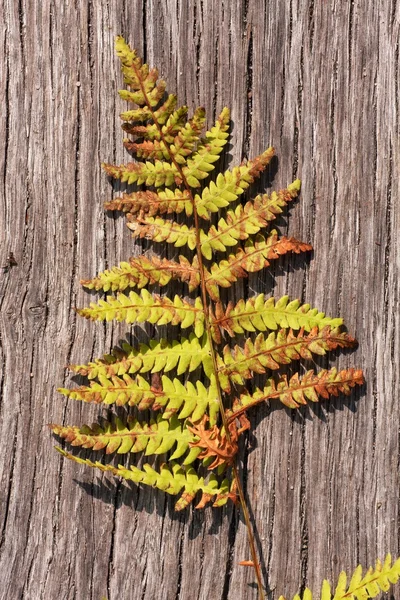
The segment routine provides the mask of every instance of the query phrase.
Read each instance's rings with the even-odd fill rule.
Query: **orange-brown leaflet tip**
[[[244,566],[255,567],[255,565],[254,561],[250,560],[243,560],[238,563],[240,566]],[[258,567],[261,565],[257,564],[257,568]]]
[[[189,431],[200,439],[196,442],[189,442],[190,447],[200,447],[202,451],[197,458],[202,459],[213,457],[214,461],[207,468],[214,469],[220,465],[224,464],[228,465],[232,464],[234,458],[238,450],[237,440],[239,435],[244,429],[238,430],[234,421],[229,426],[230,438],[229,442],[225,434],[222,434],[220,429],[215,425],[207,430],[206,425],[209,419],[205,414],[199,423],[191,427],[187,427]]]

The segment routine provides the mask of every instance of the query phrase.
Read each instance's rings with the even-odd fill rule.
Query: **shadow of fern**
[[[195,539],[200,535],[204,535],[204,510],[208,511],[212,519],[211,525],[208,529],[208,534],[218,535],[226,519],[230,522],[237,511],[232,505],[222,507],[218,510],[208,507],[202,510],[195,510],[191,506],[180,512],[174,510],[176,499],[156,489],[149,489],[131,482],[105,478],[97,477],[92,481],[73,479],[74,483],[80,487],[83,491],[94,499],[113,506],[117,511],[124,506],[131,508],[137,513],[144,512],[150,515],[155,513],[162,518],[168,517],[171,521],[181,523],[188,526],[188,539]]]

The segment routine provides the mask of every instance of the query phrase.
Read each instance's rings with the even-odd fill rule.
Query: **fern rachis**
[[[188,107],[177,107],[176,95],[165,95],[166,86],[155,69],[150,69],[121,38],[117,38],[116,47],[128,89],[120,92],[121,98],[137,107],[122,113],[123,128],[132,138],[125,141],[125,147],[140,160],[121,165],[102,164],[108,176],[142,187],[104,204],[106,209],[124,211],[133,236],[171,245],[179,251],[172,260],[148,253],[129,259],[89,280],[81,280],[85,287],[108,293],[104,298],[77,312],[86,319],[177,327],[176,339],[154,339],[138,346],[124,345],[101,358],[87,364],[71,366],[72,371],[86,377],[89,382],[74,389],[59,388],[66,397],[88,403],[133,407],[140,412],[124,420],[112,415],[101,423],[85,427],[51,425],[54,433],[75,447],[109,454],[143,453],[147,456],[166,456],[164,463],[128,467],[91,460],[58,448],[68,459],[180,496],[175,509],[182,510],[198,496],[197,508],[239,500],[247,526],[252,560],[242,562],[255,568],[260,598],[264,597],[258,560],[237,462],[240,437],[250,426],[246,412],[261,402],[278,401],[290,408],[341,394],[350,394],[353,387],[363,383],[363,373],[358,369],[307,371],[302,375],[274,375],[283,365],[325,354],[336,348],[353,348],[356,340],[340,329],[343,322],[286,296],[277,300],[260,295],[227,304],[221,291],[252,272],[260,271],[284,254],[310,251],[311,245],[279,234],[268,226],[300,192],[300,181],[296,179],[288,188],[241,202],[243,195],[275,155],[272,147],[253,159],[212,177],[229,133],[230,111],[224,107],[212,128],[200,137],[206,122],[205,110],[199,107],[188,120]],[[152,292],[152,285],[163,289],[176,279],[187,285],[187,297]],[[264,388],[248,391],[243,385],[256,373],[265,375]],[[360,591],[349,594],[363,599],[373,584],[363,580]],[[397,579],[399,568],[385,563],[387,578]],[[191,373],[202,370],[202,380],[191,381]],[[239,343],[230,342],[242,334]],[[141,411],[151,409],[151,417]],[[311,600],[306,589],[304,600]]]

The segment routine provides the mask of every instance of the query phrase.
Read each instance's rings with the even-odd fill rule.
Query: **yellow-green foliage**
[[[131,187],[107,204],[106,209],[124,211],[132,236],[173,245],[177,250],[175,257],[165,258],[151,252],[132,257],[82,283],[87,288],[108,294],[77,313],[94,321],[120,321],[135,325],[164,326],[163,336],[154,335],[146,344],[123,344],[106,355],[87,364],[71,366],[71,370],[89,381],[72,389],[60,388],[60,392],[70,399],[112,407],[124,406],[136,412],[124,419],[111,413],[103,421],[91,426],[51,425],[55,434],[75,448],[89,450],[88,456],[60,451],[69,459],[181,496],[175,508],[182,509],[198,495],[200,508],[211,502],[217,507],[236,497],[238,482],[231,475],[241,433],[250,426],[245,413],[260,402],[276,400],[291,408],[341,393],[349,394],[354,386],[363,382],[362,372],[356,369],[307,371],[301,378],[296,370],[290,377],[278,373],[282,365],[295,364],[338,348],[352,348],[356,341],[341,329],[342,319],[326,317],[323,312],[285,296],[276,300],[263,294],[228,302],[226,292],[238,279],[265,268],[285,254],[310,251],[311,245],[281,235],[268,227],[301,192],[298,178],[280,191],[260,194],[253,199],[243,196],[274,156],[273,147],[225,172],[219,172],[218,161],[229,136],[230,112],[223,108],[211,129],[202,134],[207,119],[203,108],[197,108],[189,119],[187,106],[178,107],[176,95],[166,95],[166,83],[119,37],[116,46],[127,88],[119,95],[132,106],[121,114],[124,130],[129,136],[124,147],[138,159],[121,165],[103,164],[106,173]],[[141,453],[152,458],[152,464],[127,468],[88,458],[96,451],[104,455]],[[265,375],[262,389],[243,387],[255,374]],[[177,280],[186,285],[185,297],[169,293],[169,286]]]
[[[345,572],[341,572],[336,588],[332,597],[331,587],[328,581],[324,580],[319,598],[323,600],[365,600],[375,597],[382,592],[387,592],[392,584],[396,584],[400,576],[400,559],[398,559],[392,564],[391,554],[388,554],[383,564],[377,559],[375,568],[370,567],[364,575],[361,565],[358,566],[352,575],[349,582]],[[313,596],[311,590],[306,588],[301,596],[296,594],[292,600],[312,600]],[[284,596],[280,596],[279,600],[286,600]]]

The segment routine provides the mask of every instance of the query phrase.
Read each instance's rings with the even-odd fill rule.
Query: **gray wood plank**
[[[55,388],[71,381],[64,366],[99,356],[126,335],[126,327],[89,323],[77,317],[74,309],[92,299],[80,288],[79,277],[88,277],[132,254],[132,242],[122,219],[104,215],[102,202],[112,196],[112,188],[100,168],[100,161],[126,161],[118,116],[124,105],[115,94],[123,83],[113,49],[115,35],[122,34],[160,71],[182,103],[206,106],[210,121],[225,104],[231,108],[233,127],[230,155],[236,163],[274,144],[280,164],[272,183],[277,190],[299,175],[303,182],[301,198],[280,222],[281,230],[313,244],[312,260],[290,257],[274,270],[274,288],[268,274],[254,274],[231,294],[261,292],[299,297],[333,316],[341,315],[360,343],[358,351],[332,356],[330,362],[340,367],[361,366],[368,384],[349,399],[337,399],[294,413],[275,406],[260,406],[250,417],[255,429],[242,452],[248,495],[262,557],[264,578],[274,597],[292,595],[305,584],[317,591],[324,576],[333,581],[343,567],[350,572],[360,562],[366,566],[389,551],[399,554],[399,284],[399,7],[396,0],[343,2],[227,0],[152,0],[67,2],[8,0],[0,5],[0,86],[2,151],[0,158],[0,266],[12,251],[18,266],[0,270],[0,568],[3,598],[35,600],[52,598],[71,599],[218,599],[257,598],[252,571],[236,564],[249,556],[244,525],[236,509],[173,512],[174,500],[161,493],[124,484],[63,460],[52,449],[54,442],[47,429],[47,422],[81,423],[94,421],[102,409],[59,398]]]

